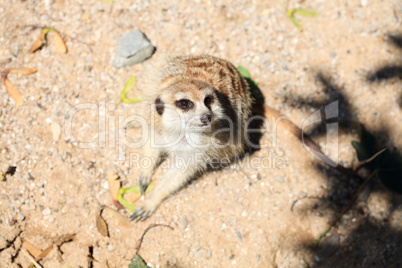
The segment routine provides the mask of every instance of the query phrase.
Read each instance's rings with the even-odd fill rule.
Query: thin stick
[[[144,232],[141,237],[139,241],[139,243],[137,247],[136,253],[137,255],[141,247],[141,245],[143,241],[145,234],[151,229],[158,226],[161,226],[171,228],[169,229],[174,230],[174,228],[169,225],[165,224],[153,224],[149,226],[148,227]]]
[[[321,240],[334,226],[342,217],[351,207],[353,205],[360,193],[365,187],[374,177],[377,174],[378,170],[374,170],[370,175],[363,183],[356,192],[353,197],[349,202],[347,205],[333,222],[320,236],[316,241],[314,247],[318,247],[318,246],[321,241]]]
[[[27,256],[26,257],[36,266],[34,267],[41,268],[43,267],[37,262],[35,260],[27,251],[26,249],[22,248],[20,249],[22,253],[25,253],[23,254]]]

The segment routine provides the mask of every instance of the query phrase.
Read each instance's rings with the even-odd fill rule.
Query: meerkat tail
[[[291,121],[285,118],[285,119],[280,120],[280,125],[290,132],[306,145],[314,151],[323,154],[323,153],[320,146],[310,138],[307,134],[303,133],[302,129],[300,128]],[[266,105],[265,106],[265,117],[268,118],[273,116],[276,118],[278,118],[282,116],[278,111]]]

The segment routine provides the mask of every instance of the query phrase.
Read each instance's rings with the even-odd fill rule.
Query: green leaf
[[[238,66],[237,69],[243,77],[247,79],[248,78],[249,80],[251,76],[249,72],[246,68],[242,66]]]
[[[129,202],[123,198],[123,196],[126,192],[127,193],[129,192],[125,190],[133,187],[128,187],[130,188],[123,188],[119,189],[117,197],[117,201],[121,204],[128,210],[132,213],[134,213],[136,209],[136,207],[133,203]],[[138,192],[139,190],[139,186],[137,186],[138,188]]]
[[[140,186],[138,185],[134,185],[136,186],[133,186],[125,188],[120,188],[118,192],[117,199],[118,202],[122,205],[128,210],[132,213],[134,213],[136,209],[136,206],[132,203],[127,201],[123,196],[125,194],[132,193],[140,195]],[[154,187],[153,183],[150,183],[145,192],[146,193],[150,192]]]
[[[363,124],[361,124],[360,127],[361,131],[360,138],[361,142],[353,141],[352,142],[352,146],[355,148],[357,155],[359,161],[363,161],[368,159],[372,157],[376,152],[375,145],[376,147],[376,139],[371,133],[367,131]],[[366,169],[372,170],[376,169],[379,165],[379,161],[383,156],[381,155],[375,159],[367,164],[363,165]]]
[[[303,16],[310,17],[314,17],[318,15],[319,13],[319,12],[312,10],[296,9],[294,9],[291,11],[292,15],[297,13],[298,14],[302,15]]]
[[[261,99],[261,97],[259,93],[260,91],[258,88],[258,83],[252,80],[251,77],[250,73],[246,68],[242,66],[238,66],[237,69],[249,85],[251,96],[255,98],[256,99]]]
[[[136,83],[136,78],[133,76],[131,76],[126,83],[123,90],[120,95],[121,100],[126,103],[130,104],[133,103],[137,103],[142,101],[145,99],[143,95],[138,96],[138,97],[133,99],[129,99],[126,97],[127,93],[133,89]]]
[[[381,164],[378,175],[381,181],[385,186],[391,190],[396,192],[402,194],[402,157],[399,153],[395,152],[389,153],[384,157],[384,161]]]
[[[375,150],[376,144],[376,139],[374,135],[367,131],[364,125],[362,124],[360,124],[361,134],[361,141],[370,153],[372,155],[376,152],[376,148]]]
[[[289,17],[293,23],[298,29],[301,33],[303,31],[303,29],[300,23],[295,17],[291,16],[292,17]]]
[[[132,259],[132,261],[128,266],[128,268],[146,268],[148,267],[146,263],[142,257],[137,254],[136,253]]]
[[[317,11],[311,10],[298,9],[295,9],[286,11],[286,12],[287,15],[293,23],[298,29],[301,33],[303,30],[303,29],[300,23],[294,16],[294,14],[299,14],[303,16],[314,17],[318,15],[319,14]]]

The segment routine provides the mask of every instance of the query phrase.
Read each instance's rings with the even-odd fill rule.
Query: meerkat
[[[231,63],[223,59],[206,55],[200,56],[176,56],[166,57],[152,68],[145,91],[147,101],[146,105],[146,114],[150,132],[150,137],[145,146],[145,157],[149,158],[152,164],[140,171],[140,188],[143,195],[151,180],[152,176],[163,161],[169,160],[170,165],[160,181],[145,199],[142,204],[131,216],[131,220],[146,220],[166,198],[183,187],[186,183],[202,174],[209,169],[218,167],[222,164],[227,165],[236,158],[242,156],[248,147],[246,126],[251,114],[252,101],[247,82]]]

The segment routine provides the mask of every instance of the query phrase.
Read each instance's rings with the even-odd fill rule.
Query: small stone
[[[110,244],[111,245],[107,245],[109,246],[107,247],[109,251],[110,251],[114,250],[114,246]]]
[[[23,221],[25,218],[25,216],[21,214],[19,214],[17,218],[18,221]]]
[[[244,217],[248,216],[248,214],[246,210],[244,210],[241,215]]]
[[[185,229],[186,228],[188,223],[187,222],[186,217],[185,216],[181,218],[180,223],[179,225],[181,229]]]
[[[126,34],[119,38],[114,60],[112,64],[116,68],[120,68],[124,66],[130,66],[144,61],[148,58],[152,56],[155,51],[155,47],[153,47],[149,40],[144,33],[137,29],[133,31]]]
[[[84,13],[82,16],[82,20],[84,21],[88,21],[89,19],[89,14],[88,13]]]
[[[360,1],[361,5],[362,7],[363,5],[363,7],[368,5],[368,0],[362,0]]]
[[[235,230],[236,235],[240,242],[242,242],[242,237],[239,231],[237,230]]]
[[[212,256],[212,252],[211,249],[209,249],[206,254],[206,258],[208,259]]]
[[[47,208],[43,210],[42,213],[42,214],[46,216],[46,215],[50,215],[51,211],[50,208]]]
[[[281,183],[285,182],[285,179],[284,178],[280,176],[276,176],[275,179],[276,181]]]
[[[302,190],[299,194],[299,196],[303,198],[307,196],[307,193],[303,191]]]
[[[60,139],[61,132],[61,128],[59,124],[55,122],[54,121],[51,125],[51,129],[53,140],[54,141],[56,142],[57,141]]]

